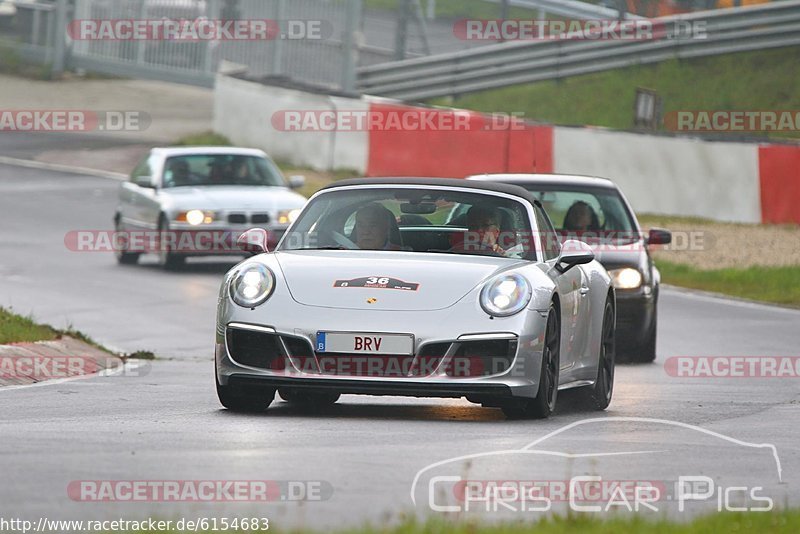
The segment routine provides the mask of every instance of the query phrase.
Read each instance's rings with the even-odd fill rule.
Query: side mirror
[[[582,241],[569,239],[565,241],[562,246],[561,254],[556,263],[556,269],[563,274],[576,265],[589,263],[595,259],[595,253],[589,245]]]
[[[255,255],[268,252],[268,235],[267,231],[261,228],[254,228],[248,230],[239,236],[237,240],[237,248],[245,252]]]
[[[156,189],[156,187],[153,183],[152,176],[138,176],[134,178],[133,183],[138,186],[144,188],[152,189]]]
[[[289,187],[292,189],[298,189],[304,186],[306,182],[305,176],[301,175],[294,175],[289,177]]]
[[[649,232],[647,239],[647,245],[666,245],[671,243],[672,239],[672,235],[670,231],[664,229],[658,228],[651,228]]]

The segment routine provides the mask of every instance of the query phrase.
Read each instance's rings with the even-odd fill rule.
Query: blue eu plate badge
[[[325,332],[317,332],[316,341],[316,352],[325,352],[326,346],[326,337]]]

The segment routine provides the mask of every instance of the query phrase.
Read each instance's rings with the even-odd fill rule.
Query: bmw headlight
[[[275,286],[275,277],[271,270],[260,264],[254,263],[246,266],[234,275],[230,283],[230,295],[234,302],[242,307],[251,308],[257,307],[268,299],[271,295]]]
[[[294,209],[290,210],[283,210],[278,212],[278,224],[290,224],[294,222],[298,217],[302,210],[300,209]]]
[[[482,307],[489,315],[502,317],[514,315],[526,307],[532,296],[532,291],[529,282],[522,276],[518,274],[505,274],[497,277],[487,283],[481,292],[480,303]]]
[[[609,271],[614,288],[619,289],[635,289],[641,286],[643,278],[641,273],[637,269],[631,268],[622,268],[620,269],[614,269]]]
[[[193,226],[197,226],[214,222],[215,218],[215,213],[210,211],[203,211],[195,209],[192,210],[181,212],[176,216],[176,221],[181,222],[185,222]]]

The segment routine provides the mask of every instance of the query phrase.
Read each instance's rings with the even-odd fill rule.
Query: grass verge
[[[114,353],[82,332],[76,330],[70,326],[66,329],[56,329],[51,326],[35,322],[32,317],[15,314],[12,310],[0,307],[0,345],[16,343],[31,343],[57,340],[63,337],[69,337],[80,341],[100,350],[110,354]],[[149,351],[141,350],[129,354],[117,355],[125,359],[131,358],[143,360],[153,360],[157,359],[156,355]]]
[[[657,264],[662,276],[662,282],[677,286],[713,292],[751,300],[756,300],[800,308],[800,266],[770,267],[729,268],[713,270],[700,270],[688,265],[659,260]]]
[[[800,510],[781,510],[762,513],[725,513],[705,516],[684,522],[677,522],[662,518],[656,519],[623,516],[601,519],[589,514],[575,514],[565,517],[546,518],[533,522],[518,522],[494,524],[483,524],[469,521],[455,522],[436,519],[425,522],[406,522],[394,527],[365,527],[341,530],[341,534],[537,534],[564,534],[575,532],[590,534],[620,534],[631,533],[666,534],[701,534],[724,533],[793,534],[800,531]],[[281,531],[312,534],[313,530]],[[139,529],[138,534],[151,531]],[[184,532],[178,530],[159,532]],[[200,528],[199,532],[211,532]]]
[[[5,41],[0,41],[0,73],[36,80],[40,80],[44,81],[53,79],[52,67],[52,63],[38,64],[25,63],[20,57],[15,48],[13,42]]]
[[[57,339],[62,335],[59,331],[49,326],[38,324],[29,317],[25,317],[15,314],[4,308],[0,308],[0,345],[4,344],[28,342],[47,341]]]
[[[232,142],[225,136],[211,131],[207,131],[195,134],[191,134],[179,139],[173,143],[173,146],[232,146]]]
[[[466,95],[458,99],[436,99],[433,103],[489,112],[522,112],[526,118],[566,125],[591,125],[622,129],[633,128],[633,113],[636,88],[643,87],[656,90],[663,100],[663,113],[682,110],[791,110],[800,108],[800,93],[789,89],[800,85],[800,71],[796,68],[799,46],[731,54],[684,60],[674,60],[555,80],[513,86]],[[773,132],[770,136],[800,138],[800,132]]]

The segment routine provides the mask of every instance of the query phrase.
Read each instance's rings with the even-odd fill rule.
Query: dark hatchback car
[[[473,176],[468,179],[500,182],[518,185],[532,192],[542,203],[562,241],[571,238],[581,239],[592,246],[598,259],[611,275],[617,298],[617,352],[621,359],[634,362],[652,362],[656,357],[657,310],[660,282],[660,274],[651,257],[649,246],[670,244],[672,237],[668,230],[653,228],[644,236],[633,211],[619,188],[610,180],[592,177],[545,174],[493,174]]]

